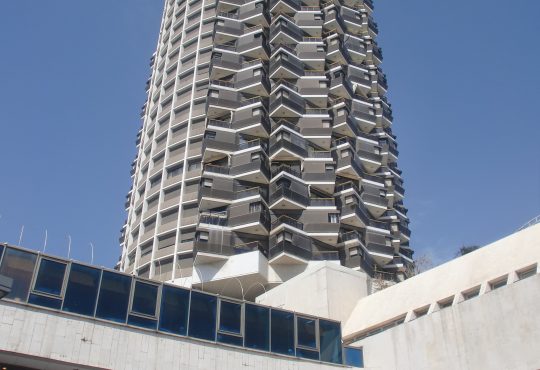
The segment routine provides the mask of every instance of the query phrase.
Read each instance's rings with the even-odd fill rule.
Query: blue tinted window
[[[217,297],[210,295],[194,291],[192,291],[191,294],[190,315],[189,322],[189,336],[202,339],[211,340],[215,340],[216,328]]]
[[[75,313],[88,316],[93,316],[97,297],[101,270],[86,266],[73,263],[72,262],[70,270],[64,299],[63,310],[69,312]]]
[[[62,303],[61,299],[57,298],[48,297],[36,294],[30,294],[29,298],[28,303],[55,309],[60,309],[62,304]]]
[[[134,291],[132,303],[132,312],[151,316],[155,316],[156,310],[156,305],[158,290],[158,286],[156,285],[145,283],[140,281],[136,281]]]
[[[66,270],[66,264],[51,260],[45,259],[41,259],[39,266],[38,272],[34,286],[34,290],[37,291],[54,295],[61,295],[65,272]]]
[[[269,349],[269,310],[268,308],[245,303],[245,347],[268,351]]]
[[[103,319],[122,323],[126,321],[127,312],[129,300],[129,296],[132,278],[128,276],[108,271],[103,271],[97,307],[96,313],[96,317]]]
[[[222,333],[218,333],[217,336],[217,340],[218,342],[232,345],[241,346],[243,345],[243,337],[235,335],[233,335]]]
[[[159,330],[170,333],[185,335],[187,334],[187,327],[190,291],[185,289],[177,288],[168,285],[164,285],[162,289],[159,328]]]
[[[0,262],[2,257],[2,256],[4,248],[4,246],[2,245],[0,245]]]
[[[341,364],[342,362],[343,364],[342,357],[341,328],[339,323],[319,319],[319,327],[320,349],[320,360],[322,361]]]
[[[241,318],[242,304],[225,301],[221,301],[220,306],[220,313],[219,330],[231,333],[237,334],[241,334]]]
[[[153,329],[155,330],[157,326],[157,320],[134,315],[129,315],[128,318],[128,324],[148,329]]]
[[[271,311],[271,351],[275,353],[294,356],[295,355],[294,342],[294,316],[293,312],[281,311],[273,309]]]
[[[304,347],[315,348],[317,347],[316,334],[316,319],[311,318],[297,317],[297,344]]]
[[[364,367],[363,358],[363,352],[362,348],[345,347],[344,351],[345,353],[345,361],[346,365],[355,367],[362,368]]]
[[[301,358],[305,358],[315,360],[319,360],[319,354],[317,350],[309,350],[301,348],[297,348],[296,351],[296,356]]]
[[[17,301],[26,302],[31,282],[36,261],[36,255],[31,253],[15,249],[6,248],[0,269],[0,274],[13,279],[11,291],[5,298],[8,298]]]

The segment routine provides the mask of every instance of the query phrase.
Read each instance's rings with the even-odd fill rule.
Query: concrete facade
[[[415,310],[428,309],[428,314],[437,311],[442,303],[449,299],[448,304],[454,305],[463,301],[468,294],[472,292],[482,295],[490,291],[492,283],[499,282],[509,285],[519,279],[518,272],[532,269],[537,274],[540,263],[540,223],[503,238],[466,255],[448,262],[367,297],[358,301],[349,319],[343,322],[343,335],[346,340],[351,340],[357,336],[393,321],[408,321],[416,317]]]
[[[31,366],[41,369],[85,369],[94,368],[107,369],[146,370],[150,369],[231,370],[245,369],[264,370],[329,370],[345,367],[287,357],[183,338],[120,326],[104,322],[75,317],[1,301],[0,306],[0,362]]]
[[[540,369],[540,321],[538,311],[540,303],[540,275],[536,275],[433,313],[395,327],[361,340],[354,344],[364,349],[364,364],[366,369],[394,370],[476,370],[480,369],[501,370],[529,370]]]
[[[349,269],[330,262],[319,262],[283,284],[257,297],[256,301],[261,304],[292,310],[321,317],[332,318],[339,321],[344,322],[349,318],[358,301],[368,295],[369,287],[369,279],[367,274]]]

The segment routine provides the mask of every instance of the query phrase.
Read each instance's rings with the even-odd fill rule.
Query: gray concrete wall
[[[500,288],[450,307],[445,308],[362,340],[353,345],[364,347],[364,359],[366,369],[388,370],[392,369],[407,370],[446,370],[450,369],[471,370],[487,369],[494,370],[527,370],[540,369],[540,317],[538,311],[540,304],[540,275],[536,275]]]
[[[87,366],[110,369],[147,369],[232,370],[244,369],[269,370],[327,370],[345,367],[279,356],[182,338],[118,326],[112,324],[70,316],[5,302],[0,302],[0,362],[16,359],[18,364],[31,364],[40,368],[65,368],[59,363],[50,366],[52,360],[79,365],[68,368],[83,368]]]

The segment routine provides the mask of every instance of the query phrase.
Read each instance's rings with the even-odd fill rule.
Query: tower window
[[[336,213],[330,213],[332,214],[328,214],[328,222],[333,223],[339,223],[339,215]]]
[[[249,213],[261,212],[260,211],[262,210],[261,203],[259,202],[254,202],[249,204]]]

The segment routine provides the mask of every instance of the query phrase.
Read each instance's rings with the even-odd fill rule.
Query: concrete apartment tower
[[[385,76],[380,67],[382,56],[376,42],[377,26],[372,18],[373,0],[166,0],[157,50],[151,61],[151,76],[147,84],[148,99],[142,110],[143,125],[137,137],[138,153],[132,167],[133,185],[126,202],[128,217],[121,236],[122,255],[118,267],[122,271],[222,294],[250,299],[302,272],[313,261],[328,260],[389,280],[403,279],[412,261],[401,171],[397,167],[397,143],[391,129],[393,111],[385,96],[387,85]]]

